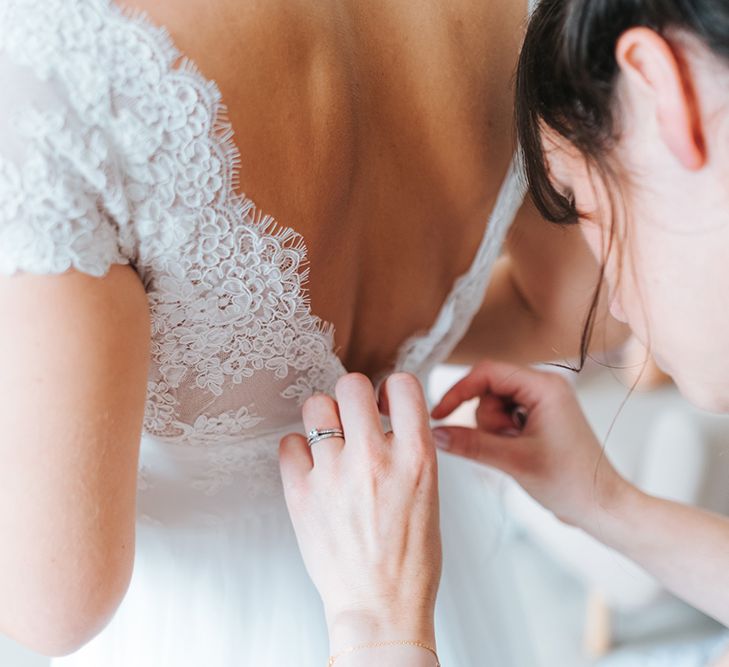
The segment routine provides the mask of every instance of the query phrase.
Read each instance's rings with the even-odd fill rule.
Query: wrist
[[[424,644],[394,645],[372,645],[359,646],[356,650],[348,651],[330,658],[330,667],[371,667],[374,663],[380,667],[440,667],[439,659],[434,647],[428,647]]]
[[[596,500],[594,513],[579,526],[592,536],[607,545],[622,551],[626,540],[634,533],[633,522],[644,503],[647,497],[642,491],[619,475],[611,488]]]
[[[349,647],[366,643],[397,640],[419,641],[435,647],[434,615],[432,608],[424,609],[411,609],[399,613],[357,610],[342,611],[327,615],[331,653],[335,654]]]

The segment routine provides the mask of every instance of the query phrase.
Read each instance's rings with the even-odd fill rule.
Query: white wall
[[[47,667],[50,662],[48,658],[34,654],[8,639],[0,635],[0,664],[3,667]]]

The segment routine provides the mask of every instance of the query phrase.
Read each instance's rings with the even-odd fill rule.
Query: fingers
[[[285,489],[290,489],[300,485],[311,470],[313,466],[313,460],[309,447],[305,438],[299,434],[286,435],[280,442],[279,449],[279,460],[283,484]]]
[[[393,432],[397,440],[403,442],[410,441],[422,443],[424,436],[429,440],[430,436],[429,415],[423,389],[418,379],[410,374],[402,373],[397,373],[390,376],[386,382],[387,390],[388,409]]]
[[[463,403],[469,400],[489,394],[502,398],[508,398],[512,403],[524,406],[529,411],[540,400],[553,378],[553,374],[536,371],[531,369],[500,362],[486,361],[474,366],[470,374],[449,390],[432,413],[433,419],[444,419]]]
[[[330,397],[323,394],[317,394],[307,400],[303,408],[303,419],[307,433],[314,429],[322,430],[329,429],[342,429],[342,423],[336,402]],[[318,465],[333,461],[341,452],[344,445],[344,439],[339,437],[330,437],[315,443],[309,447],[314,465]]]
[[[524,451],[524,443],[515,438],[506,437],[487,433],[474,429],[459,427],[439,427],[433,431],[436,446],[442,450],[487,465],[497,468],[509,474],[513,474],[517,463]]]
[[[514,413],[515,409],[513,403],[498,397],[491,394],[487,394],[480,399],[476,412],[476,419],[479,429],[492,433],[501,433],[514,430],[520,425],[515,422]]]
[[[364,375],[353,373],[340,378],[336,386],[336,394],[343,427],[347,441],[363,443],[374,443],[381,444],[384,440],[384,433],[373,386],[369,379]]]

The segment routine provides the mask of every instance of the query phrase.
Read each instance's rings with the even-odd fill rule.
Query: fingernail
[[[438,449],[445,450],[449,450],[451,443],[451,438],[448,432],[440,429],[435,429],[433,432],[435,444]]]

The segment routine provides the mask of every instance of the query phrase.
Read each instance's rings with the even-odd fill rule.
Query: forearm
[[[623,499],[610,511],[605,511],[583,527],[597,539],[626,555],[658,579],[667,589],[693,606],[729,627],[729,519],[707,511],[650,496],[631,486],[626,488]]]

